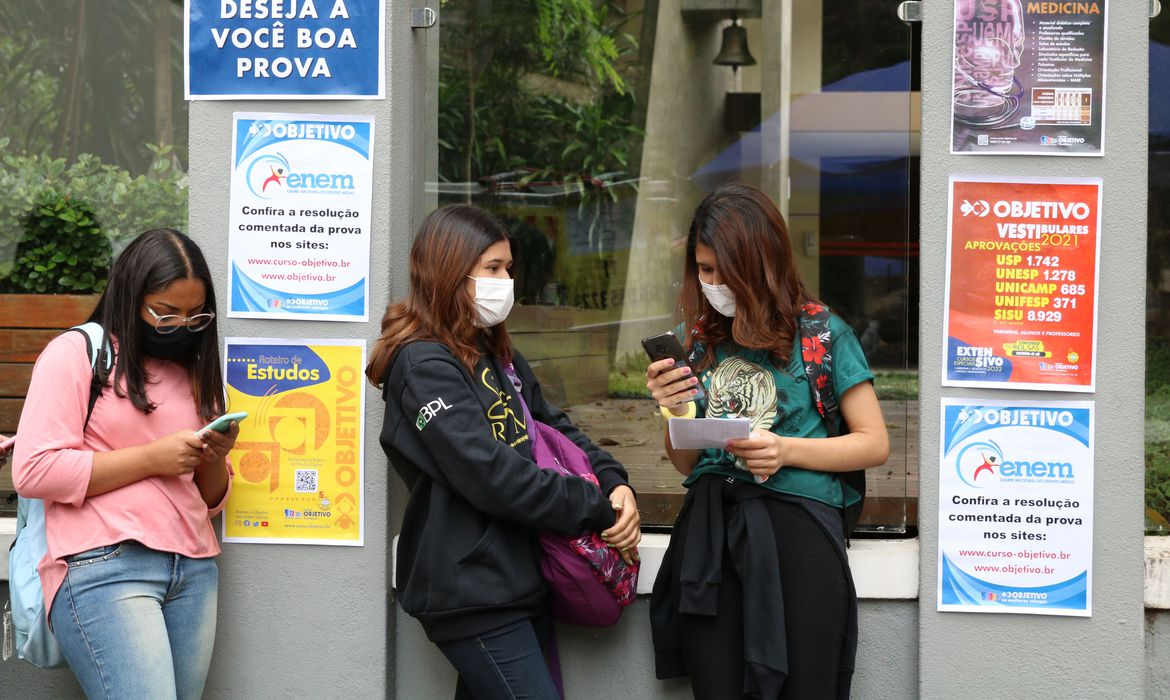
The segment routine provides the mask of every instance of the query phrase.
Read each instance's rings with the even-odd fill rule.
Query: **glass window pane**
[[[169,0],[94,3],[81,0],[4,0],[0,12],[0,302],[15,294],[68,295],[0,305],[0,331],[13,340],[0,355],[0,434],[10,434],[16,427],[32,361],[56,330],[84,321],[104,284],[110,258],[137,233],[156,226],[186,229],[187,107],[182,95],[182,3]],[[11,471],[0,469],[0,514],[10,511]]]
[[[692,4],[631,0],[593,3],[449,0],[440,21],[438,203],[467,202],[488,208],[502,218],[517,239],[517,296],[520,303],[507,322],[515,342],[535,366],[547,394],[629,469],[647,524],[670,525],[686,491],[662,449],[662,420],[646,392],[641,338],[673,328],[687,230],[695,208],[708,190],[735,180],[759,186],[775,200],[787,217],[806,284],[854,328],[878,377],[877,386],[895,447],[888,465],[870,472],[866,526],[901,533],[913,519],[917,470],[917,104],[911,28],[896,19],[896,2],[799,0],[786,19],[781,3],[738,1],[736,44],[725,46],[730,15],[686,9]],[[721,50],[744,65],[734,68],[713,63]]]
[[[1146,530],[1148,534],[1170,535],[1170,353],[1168,341],[1170,337],[1170,86],[1163,77],[1170,68],[1170,13],[1163,9],[1162,13],[1151,21],[1149,53],[1149,113],[1147,307],[1146,415]]]

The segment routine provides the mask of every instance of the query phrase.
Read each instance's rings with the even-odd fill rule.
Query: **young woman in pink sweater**
[[[45,500],[48,553],[38,566],[51,625],[62,652],[87,695],[92,698],[201,697],[210,660],[215,630],[219,547],[210,521],[226,500],[231,474],[226,459],[239,430],[234,423],[228,432],[196,436],[197,429],[225,411],[212,279],[200,250],[191,239],[173,230],[158,229],[141,234],[119,256],[90,321],[102,324],[115,357],[110,371],[98,364],[103,390],[87,419],[92,372],[84,335],[68,331],[50,342],[36,363],[20,422],[13,460],[13,480],[20,495]]]

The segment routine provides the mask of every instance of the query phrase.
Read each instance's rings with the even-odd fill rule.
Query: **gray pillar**
[[[923,2],[921,288],[940,292],[922,294],[920,375],[922,476],[919,524],[921,537],[920,649],[920,695],[926,698],[981,697],[1141,697],[1143,693],[1143,472],[1144,321],[1147,173],[1148,23],[1146,2],[1108,2],[1105,158],[949,156],[953,3],[943,0]],[[951,613],[936,612],[938,529],[939,402],[941,398],[1093,399],[1096,404],[1095,498],[1093,544],[1093,616],[1089,618]],[[1097,392],[1091,395],[942,388],[939,368],[943,339],[943,299],[949,174],[1102,178],[1104,183],[1100,265]]]
[[[364,547],[226,544],[222,555],[217,639],[206,698],[343,697],[394,697],[394,620],[390,573],[391,528],[397,528],[402,505],[398,480],[390,472],[378,443],[383,404],[378,392],[367,386],[365,409],[364,495],[365,543]],[[406,264],[412,233],[427,207],[424,183],[435,176],[433,97],[426,90],[438,81],[423,72],[437,69],[437,61],[423,61],[437,43],[437,29],[411,31],[409,3],[386,2],[386,99],[377,101],[229,101],[192,103],[190,113],[190,235],[199,242],[216,277],[221,300],[226,299],[227,242],[229,199],[230,128],[234,111],[373,115],[375,121],[369,323],[222,319],[224,336],[296,338],[361,338],[372,346],[388,298],[401,295],[406,285]],[[430,133],[420,128],[417,138],[431,141],[416,145],[415,125],[429,124]]]

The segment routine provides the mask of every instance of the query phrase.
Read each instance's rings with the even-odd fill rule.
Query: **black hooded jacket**
[[[397,547],[396,587],[402,608],[421,622],[429,638],[436,643],[464,638],[540,613],[546,603],[546,588],[539,570],[536,532],[549,531],[570,535],[586,530],[601,531],[615,524],[615,513],[606,495],[616,486],[628,483],[626,471],[611,455],[592,444],[559,409],[546,403],[529,364],[517,353],[512,363],[522,385],[521,393],[534,418],[557,429],[586,451],[603,490],[581,479],[568,477],[538,467],[531,459],[531,444],[520,401],[499,360],[482,356],[472,375],[442,343],[417,341],[400,348],[392,360],[382,388],[386,409],[380,442],[390,461],[411,491]]]

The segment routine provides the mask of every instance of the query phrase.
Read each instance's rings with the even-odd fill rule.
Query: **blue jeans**
[[[67,557],[68,573],[53,603],[49,621],[65,658],[88,698],[159,698],[198,699],[202,694],[212,653],[216,625],[218,569],[215,559],[198,559],[152,550],[130,540],[116,545],[103,546]]]
[[[456,700],[558,700],[560,696],[548,669],[533,620],[525,619],[484,633],[456,641],[439,643],[439,648],[458,671],[459,679],[455,696]]]

